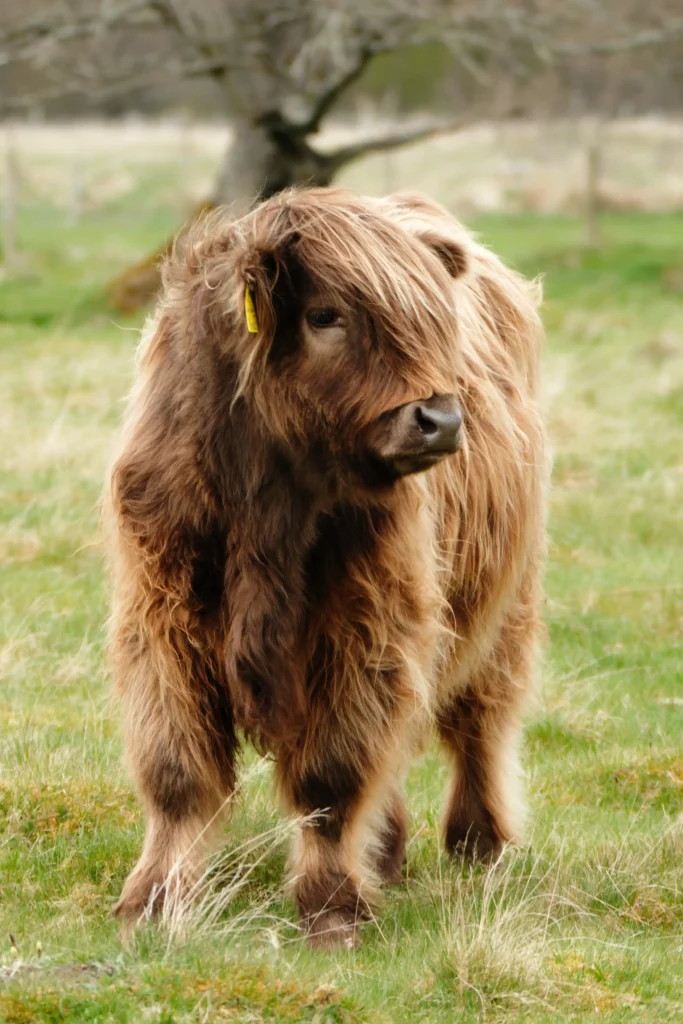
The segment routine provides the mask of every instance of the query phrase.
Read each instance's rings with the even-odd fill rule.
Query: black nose
[[[449,450],[454,448],[463,420],[462,412],[458,406],[454,404],[449,408],[445,409],[431,405],[422,404],[415,406],[415,417],[419,430],[430,447],[439,450]]]

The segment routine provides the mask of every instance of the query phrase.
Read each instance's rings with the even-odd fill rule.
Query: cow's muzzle
[[[383,414],[373,430],[372,446],[373,454],[392,476],[397,477],[426,470],[448,456],[458,451],[463,445],[463,413],[454,395],[434,395],[429,399],[409,403]]]

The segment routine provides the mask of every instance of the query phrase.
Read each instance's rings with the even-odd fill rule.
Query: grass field
[[[115,202],[72,229],[53,207],[34,207],[22,216],[20,240],[26,267],[0,283],[0,449],[2,458],[0,665],[0,1022],[340,1022],[567,1021],[580,1020],[680,1022],[683,1018],[683,403],[683,216],[624,215],[607,217],[602,252],[581,254],[579,225],[563,219],[489,217],[476,225],[486,240],[523,271],[546,273],[548,343],[544,384],[554,456],[546,614],[549,636],[539,704],[529,722],[524,756],[531,813],[527,843],[489,871],[448,864],[438,849],[438,825],[447,771],[436,750],[414,767],[409,782],[413,829],[405,886],[391,893],[358,952],[328,957],[310,954],[293,926],[293,910],[281,889],[287,834],[270,799],[267,765],[247,756],[243,791],[208,893],[185,930],[141,931],[132,946],[122,947],[109,912],[141,844],[142,822],[134,791],[122,768],[116,710],[110,705],[102,651],[106,598],[97,533],[97,498],[129,381],[139,322],[114,323],[98,295],[104,282],[173,227],[173,212],[160,206],[125,207]]]

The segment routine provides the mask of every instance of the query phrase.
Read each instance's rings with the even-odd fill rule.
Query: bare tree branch
[[[315,0],[75,0],[73,17],[70,6],[50,0],[34,0],[28,11],[39,8],[43,15],[22,21],[21,6],[6,1],[14,26],[0,33],[0,64],[26,62],[43,72],[49,67],[53,85],[34,99],[56,98],[61,81],[65,94],[77,91],[72,79],[92,78],[92,97],[129,91],[129,87],[116,84],[117,67],[106,44],[110,32],[128,33],[140,66],[118,64],[119,77],[137,88],[150,80],[146,54],[135,45],[140,26],[157,26],[157,33],[177,52],[171,65],[176,76],[205,74],[214,78],[241,115],[260,116],[291,101],[299,104],[298,124],[303,131],[314,133],[341,97],[358,80],[378,53],[435,40],[449,47],[457,64],[480,89],[487,89],[498,75],[527,77],[534,64],[542,66],[597,55],[612,55],[661,46],[683,36],[683,23],[676,0],[651,0],[647,7],[628,0],[613,0],[607,5],[590,0],[457,0],[348,0],[334,5]],[[14,109],[30,105],[28,98],[10,103]],[[159,72],[154,84],[172,76]]]
[[[128,20],[134,15],[144,13],[149,14],[151,7],[150,0],[129,0],[116,6],[107,5],[100,15],[65,22],[37,19],[18,29],[0,35],[0,65],[12,61],[31,59],[46,42],[55,45],[103,33],[118,25],[126,23],[134,24]]]
[[[465,117],[448,121],[433,122],[425,125],[399,130],[383,135],[362,140],[324,155],[323,159],[327,162],[332,173],[336,173],[341,167],[365,155],[376,152],[387,151],[432,137],[462,129],[469,122]]]
[[[683,18],[670,20],[660,29],[655,29],[627,34],[609,39],[569,44],[557,43],[553,49],[557,55],[616,54],[670,43],[677,39],[683,38]]]
[[[311,115],[305,124],[306,130],[311,133],[318,131],[321,123],[346,90],[360,78],[372,59],[377,53],[365,49],[359,57],[358,62],[343,75],[322,94],[314,107]]]
[[[207,61],[186,62],[172,61],[165,63],[162,68],[156,60],[150,62],[150,67],[130,74],[124,78],[114,77],[112,80],[98,74],[96,82],[89,80],[85,82],[75,77],[73,81],[39,92],[32,92],[25,95],[12,96],[2,102],[5,109],[18,111],[32,108],[71,95],[80,95],[87,87],[88,97],[91,102],[128,94],[140,88],[163,85],[219,73],[224,69],[224,64],[220,62],[213,64]]]

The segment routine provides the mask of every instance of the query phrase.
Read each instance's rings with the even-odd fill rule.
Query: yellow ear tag
[[[257,318],[252,296],[248,285],[245,286],[244,303],[245,313],[247,326],[249,333],[258,333],[259,328],[258,327]]]

